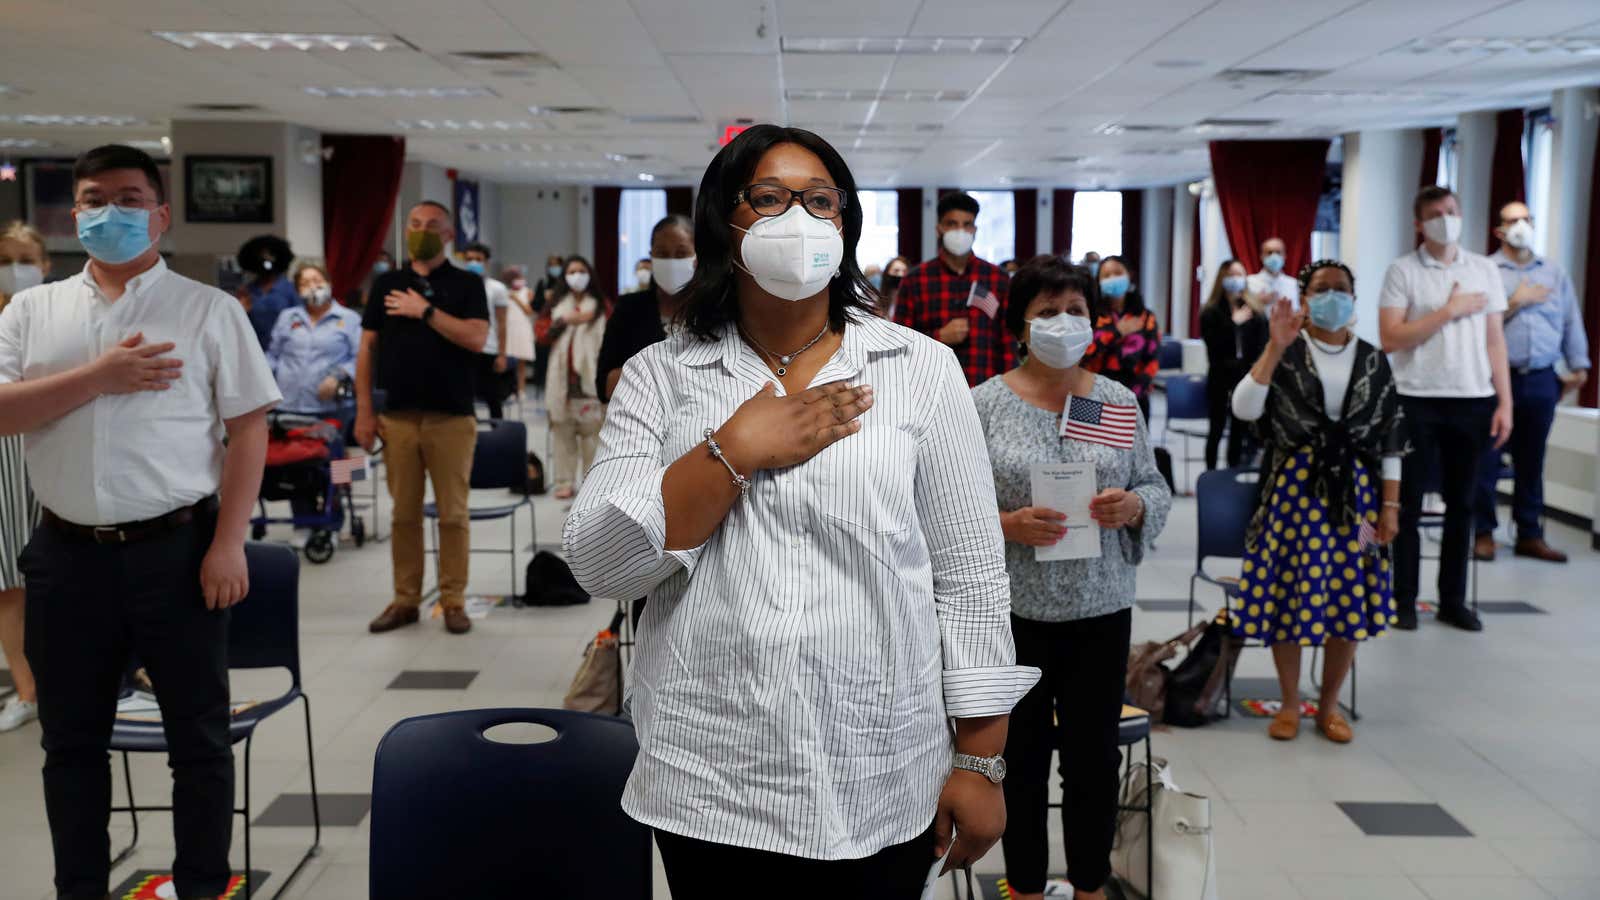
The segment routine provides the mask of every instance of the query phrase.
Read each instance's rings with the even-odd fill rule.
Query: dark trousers
[[[1521,373],[1513,370],[1510,380],[1513,402],[1513,429],[1505,450],[1512,455],[1514,474],[1512,514],[1518,540],[1542,539],[1543,489],[1543,472],[1548,437],[1553,424],[1562,386],[1553,367]],[[1490,446],[1482,458],[1475,502],[1475,526],[1479,533],[1493,532],[1497,526],[1496,493],[1501,451]]]
[[[1479,464],[1490,441],[1489,430],[1496,402],[1494,398],[1445,398],[1401,396],[1411,450],[1403,459],[1399,531],[1395,541],[1395,599],[1400,610],[1414,612],[1419,588],[1421,539],[1418,526],[1424,493],[1437,492],[1443,496],[1445,511],[1438,580],[1438,601],[1440,608],[1459,608],[1464,606],[1473,517],[1472,503],[1477,484]]]
[[[509,360],[506,372],[496,372],[494,365],[497,357],[489,354],[479,354],[479,367],[475,381],[477,398],[485,402],[491,419],[499,420],[504,418],[503,402],[507,394],[507,376],[514,376]]]
[[[741,886],[735,893],[772,900],[802,900],[830,894],[879,900],[917,900],[935,860],[932,827],[920,836],[902,844],[890,846],[869,857],[853,860],[815,860],[709,842],[655,830],[655,836],[672,897],[705,897],[717,892],[713,885]]]
[[[1209,423],[1205,454],[1207,470],[1217,468],[1220,447],[1225,427],[1227,431],[1227,464],[1230,469],[1241,465],[1248,452],[1249,426],[1231,415],[1231,396],[1232,390],[1244,373],[1234,369],[1219,366],[1208,379],[1207,388]]]
[[[162,536],[126,545],[101,545],[67,536],[48,524],[37,527],[20,563],[27,582],[25,649],[37,681],[45,763],[43,773],[45,800],[55,859],[55,885],[60,898],[104,898],[108,889],[110,846],[108,826],[112,792],[108,750],[120,685],[132,655],[143,665],[154,684],[169,750],[176,857],[173,870],[180,898],[222,894],[228,880],[234,793],[234,764],[229,737],[230,718],[227,661],[227,611],[207,611],[200,585],[200,568],[215,529],[214,513]]]
[[[1062,818],[1069,880],[1078,891],[1100,890],[1110,877],[1110,857],[1116,822],[1121,756],[1118,739],[1131,628],[1131,608],[1111,614],[1067,622],[1043,622],[1011,617],[1018,664],[1041,668],[1042,678],[1012,710],[1005,753],[1009,772],[1003,784],[1009,823],[1002,840],[1008,882],[1016,892],[1035,893],[1044,890],[1048,865],[1048,778],[1052,751],[1058,752],[1063,791]]]

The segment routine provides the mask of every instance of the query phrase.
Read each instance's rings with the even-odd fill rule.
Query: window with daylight
[[[997,265],[1014,257],[1015,239],[1015,196],[1011,190],[996,191],[972,191],[968,192],[980,205],[973,251],[980,258]]]
[[[1123,194],[1119,191],[1076,191],[1073,197],[1072,232],[1068,254],[1069,260],[1078,261],[1091,251],[1098,253],[1102,257],[1122,254],[1122,208]]]
[[[1547,108],[1528,113],[1526,139],[1524,143],[1524,161],[1526,177],[1525,194],[1534,225],[1534,252],[1542,257],[1548,253],[1548,229],[1549,197],[1553,148],[1553,118]]]
[[[1443,130],[1436,178],[1434,184],[1448,186],[1454,192],[1457,188],[1457,143],[1456,130],[1452,128],[1447,128]]]
[[[863,270],[870,266],[884,267],[888,261],[899,254],[898,192],[893,190],[862,190],[857,193],[862,209],[862,233],[857,249],[857,265]],[[912,259],[911,264],[915,265],[920,261]]]
[[[640,259],[649,257],[651,229],[667,214],[666,190],[662,189],[622,189],[618,217],[619,236],[617,282],[619,293],[628,293],[639,290],[634,272]]]

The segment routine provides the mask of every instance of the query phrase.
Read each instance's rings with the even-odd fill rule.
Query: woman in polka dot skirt
[[[1317,727],[1331,742],[1348,743],[1354,735],[1338,708],[1338,693],[1354,659],[1356,644],[1382,633],[1394,617],[1390,563],[1383,551],[1398,529],[1400,462],[1407,445],[1392,372],[1382,351],[1354,335],[1354,278],[1348,268],[1335,261],[1317,261],[1300,272],[1301,309],[1280,300],[1270,312],[1270,345],[1232,394],[1233,413],[1243,421],[1257,421],[1266,446],[1261,469],[1261,503],[1249,527],[1239,595],[1231,601],[1230,620],[1236,634],[1271,645],[1284,703],[1267,730],[1273,739],[1293,740],[1300,727],[1299,688],[1302,647],[1323,646],[1326,652]]]

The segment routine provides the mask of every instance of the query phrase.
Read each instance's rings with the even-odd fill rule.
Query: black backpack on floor
[[[562,606],[584,604],[590,602],[590,597],[579,585],[566,562],[556,555],[547,551],[539,551],[530,561],[526,569],[525,592],[521,599],[520,606]]]

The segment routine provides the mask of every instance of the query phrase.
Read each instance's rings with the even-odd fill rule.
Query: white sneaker
[[[13,695],[0,710],[0,732],[7,732],[19,728],[38,717],[37,702],[22,701],[19,696]]]

